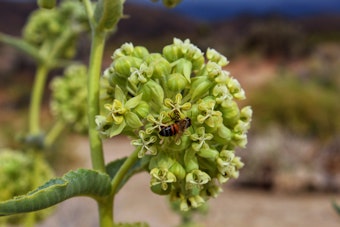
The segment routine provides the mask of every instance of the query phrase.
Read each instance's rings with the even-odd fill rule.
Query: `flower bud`
[[[150,110],[148,103],[144,101],[140,101],[138,105],[134,108],[133,112],[137,113],[136,114],[142,118],[144,118],[149,114]]]
[[[190,203],[190,206],[194,208],[197,208],[205,203],[205,200],[201,197],[199,195],[195,195],[197,196],[189,197],[188,199]]]
[[[182,58],[177,61],[175,66],[173,70],[173,72],[182,74],[184,76],[188,83],[190,83],[190,78],[192,70],[192,64],[191,62],[187,60]]]
[[[247,138],[246,134],[244,134],[234,133],[232,139],[232,140],[236,147],[237,146],[238,146],[242,148],[245,148],[248,141],[247,142]]]
[[[211,182],[204,188],[205,189],[201,191],[200,195],[206,200],[207,200],[212,197],[212,198],[216,198],[218,195],[219,194],[223,191],[221,187],[216,185],[215,183]]]
[[[138,46],[134,47],[132,54],[132,56],[142,59],[146,58],[149,54],[149,52],[145,47],[141,46]]]
[[[222,124],[220,124],[220,125],[217,129],[214,135],[214,139],[215,141],[219,141],[220,143],[224,144],[230,141],[233,135],[231,130],[229,128]]]
[[[129,77],[131,73],[131,68],[139,68],[140,66],[143,62],[141,59],[135,57],[129,56],[125,56],[121,57],[116,60],[115,61],[114,65],[116,74],[121,77]]]
[[[227,82],[227,86],[230,92],[233,96],[236,99],[241,100],[245,99],[245,93],[243,89],[241,87],[238,81],[234,78],[229,78],[229,80]]]
[[[136,129],[141,127],[142,125],[143,127],[143,123],[142,123],[137,115],[138,114],[136,114],[132,112],[128,112],[125,116],[125,120],[127,124],[127,126],[128,126],[132,129]]]
[[[162,55],[158,54],[151,54],[147,56],[145,60],[147,64],[148,64],[150,68],[153,68],[153,73],[152,78],[164,80],[166,76],[170,74],[171,72],[171,66],[170,64]]]
[[[123,43],[121,47],[114,51],[114,52],[111,58],[114,60],[116,60],[121,57],[127,56],[131,56],[134,50],[134,45],[131,43]]]
[[[198,78],[196,78],[192,80],[191,88],[190,92],[191,96],[191,100],[194,101],[204,96],[209,90],[213,85],[213,84],[207,77],[203,76]]]
[[[160,84],[152,80],[150,80],[146,83],[145,83],[143,87],[140,91],[141,94],[143,94],[143,100],[149,103],[150,103],[154,104],[154,108],[161,109],[163,105],[164,96],[164,92],[163,89]]]
[[[230,94],[228,89],[227,86],[226,86],[222,84],[216,84],[214,87],[212,92],[213,94],[216,98],[216,102],[219,104],[220,104],[224,101],[230,100],[232,99],[232,95]]]
[[[197,152],[197,155],[203,158],[208,159],[214,160],[219,154],[219,152],[217,150],[206,147],[205,147],[201,149]]]
[[[229,80],[230,76],[230,72],[226,71],[227,70],[223,70],[221,71],[220,71],[218,75],[215,78],[215,82],[221,84],[226,85],[228,80]]]
[[[216,174],[218,175],[216,176],[219,183],[222,184],[227,182],[230,178],[228,176],[218,173],[220,174]]]
[[[218,77],[218,76],[222,74],[222,67],[216,63],[214,62],[208,62],[206,66],[206,69],[208,76],[209,79],[214,79]]]
[[[194,150],[190,149],[188,150],[187,150],[184,156],[184,163],[186,171],[189,172],[195,169],[199,169],[198,161],[196,155],[195,156],[196,152]]]
[[[182,180],[184,179],[186,175],[186,171],[185,170],[181,164],[179,162],[175,161],[173,165],[170,167],[169,171],[173,173],[176,177],[178,180]]]
[[[149,165],[149,169],[158,168],[164,169],[168,170],[175,162],[175,160],[163,152],[161,152],[151,159]]]
[[[226,57],[222,55],[214,49],[208,48],[207,51],[206,55],[209,60],[216,63],[221,66],[226,66],[229,62]]]
[[[244,163],[242,162],[240,157],[235,157],[234,159],[233,157],[232,163],[236,168],[237,170],[241,169],[244,165]]]
[[[240,119],[245,122],[250,122],[251,120],[251,119],[253,112],[250,106],[245,106],[247,107],[243,107],[241,110]]]
[[[222,112],[223,122],[224,124],[229,127],[233,127],[238,121],[240,116],[240,112],[238,106],[236,102],[232,100],[226,100],[222,102],[221,106],[222,107],[218,109]]]
[[[169,76],[167,83],[167,87],[170,88],[168,89],[174,92],[178,92],[182,90],[186,87],[188,83],[186,79],[182,74],[178,73],[174,73],[170,75]]]
[[[180,48],[178,46],[172,45],[168,45],[163,48],[163,55],[169,62],[173,62],[183,57],[183,53],[182,53]]]

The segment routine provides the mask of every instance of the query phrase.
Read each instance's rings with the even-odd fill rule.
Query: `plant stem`
[[[130,168],[138,159],[138,149],[136,149],[126,160],[120,168],[114,177],[111,184],[112,184],[112,190],[111,194],[113,195],[113,202],[117,191],[117,190],[121,182],[126,174]]]
[[[98,208],[99,211],[100,227],[112,227],[114,226],[113,217],[113,198],[111,194],[110,196],[102,198],[99,200],[97,200]]]
[[[91,26],[92,30],[93,30],[95,24],[93,16],[93,11],[92,4],[90,0],[82,0],[83,2],[86,13],[89,20],[89,22]]]
[[[99,105],[99,93],[100,81],[101,65],[103,56],[103,52],[105,43],[105,32],[98,32],[94,30],[92,34],[92,41],[90,61],[89,67],[88,90],[88,113],[89,129],[89,133],[91,156],[92,164],[93,168],[100,171],[105,172],[105,165],[103,152],[102,145],[102,141],[96,128],[95,118],[99,113],[100,110]]]
[[[59,136],[64,129],[65,127],[65,122],[63,120],[59,120],[55,122],[53,126],[50,130],[46,135],[44,141],[45,146],[48,147],[52,145]]]
[[[89,131],[88,131],[90,143],[90,148],[92,165],[94,169],[104,172],[106,172],[105,165],[103,150],[102,146],[102,142],[96,129],[95,117],[99,114],[100,109],[99,104],[99,97],[100,77],[103,54],[105,44],[105,40],[106,32],[97,30],[93,15],[92,3],[88,0],[82,0],[91,26],[92,34],[91,51],[90,55],[88,83],[88,113]],[[99,215],[100,227],[113,227],[113,210],[112,195],[104,198],[100,198],[97,200]]]
[[[33,91],[31,97],[30,105],[29,110],[29,134],[34,135],[36,135],[40,133],[40,112],[43,95],[44,88],[46,81],[46,79],[49,69],[46,64],[42,63],[40,65],[39,63],[37,70],[33,87]]]

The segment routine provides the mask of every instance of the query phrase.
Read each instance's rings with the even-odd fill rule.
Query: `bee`
[[[186,118],[181,120],[176,120],[173,125],[172,123],[171,125],[162,127],[159,133],[159,135],[166,137],[168,137],[176,135],[181,135],[187,128],[191,126],[191,119],[187,117]]]

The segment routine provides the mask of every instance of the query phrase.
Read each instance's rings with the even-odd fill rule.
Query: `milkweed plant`
[[[247,142],[247,132],[250,126],[252,111],[250,106],[240,108],[237,101],[245,99],[245,93],[240,84],[225,68],[228,63],[227,57],[209,47],[204,53],[188,39],[184,40],[175,38],[158,53],[152,53],[145,47],[126,43],[113,52],[111,65],[103,71],[101,70],[105,40],[116,28],[119,21],[123,16],[124,0],[77,1],[73,0],[64,0],[57,5],[55,0],[38,0],[39,9],[33,12],[24,29],[23,39],[16,38],[0,33],[0,40],[17,48],[32,57],[37,63],[36,77],[34,82],[29,110],[28,131],[23,138],[22,155],[29,153],[31,157],[44,161],[44,153],[56,140],[67,127],[77,132],[88,133],[93,168],[73,170],[61,177],[53,178],[53,171],[49,170],[43,175],[45,183],[35,183],[28,190],[32,190],[24,195],[22,191],[8,192],[0,204],[0,215],[5,216],[44,209],[76,196],[89,196],[98,203],[99,219],[100,226],[115,226],[113,205],[114,197],[132,175],[145,170],[150,174],[150,188],[153,193],[167,196],[170,201],[177,203],[180,210],[189,211],[206,203],[211,198],[216,198],[222,190],[222,185],[230,179],[238,177],[239,171],[244,165],[235,152],[236,147],[245,147]],[[129,137],[135,150],[124,158],[107,163],[104,159],[102,140],[124,134]],[[50,85],[52,93],[50,107],[55,120],[52,127],[46,132],[40,126],[41,101],[48,73],[55,68],[65,68],[64,75],[54,78]],[[91,49],[88,67],[72,60],[76,52],[76,44],[79,36],[87,33],[91,34]],[[11,171],[20,171],[26,167],[32,176],[24,179],[35,182],[40,169],[51,169],[47,164],[40,165],[39,171],[26,165],[14,166]],[[164,6],[175,7],[181,0],[163,0]],[[13,157],[13,162],[30,162],[20,155]],[[31,215],[27,220],[31,225],[40,218]],[[2,180],[6,174],[1,160],[0,172]],[[14,189],[17,182],[10,182]],[[143,226],[140,222],[134,226]]]

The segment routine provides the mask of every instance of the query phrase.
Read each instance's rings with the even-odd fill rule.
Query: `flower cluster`
[[[65,69],[64,76],[60,77],[55,77],[51,83],[52,99],[50,104],[52,113],[55,117],[55,118],[63,120],[66,124],[72,125],[72,129],[78,132],[84,132],[88,129],[87,106],[87,71],[85,65],[73,65]]]
[[[4,201],[12,198],[16,196],[24,194],[33,189],[38,185],[40,185],[50,178],[54,177],[54,173],[50,166],[42,156],[35,156],[31,153],[28,152],[24,153],[20,151],[3,148],[4,149],[0,149],[0,201]],[[27,220],[26,215],[14,215],[16,216],[3,217],[0,219],[0,223],[3,227],[10,223],[15,224],[23,223]],[[36,220],[41,220],[46,217],[51,213],[51,209],[41,211],[34,213]]]
[[[67,58],[72,58],[76,52],[76,38],[81,32],[89,30],[88,20],[87,19],[84,8],[80,2],[68,0],[63,0],[61,4],[57,7],[49,10],[43,9],[38,9],[32,13],[29,20],[24,29],[23,34],[24,39],[31,44],[37,47],[43,47],[50,50],[52,45],[59,45],[57,49],[58,53],[58,57]],[[57,40],[67,39],[68,41],[62,45]],[[52,54],[47,52],[47,55]]]
[[[205,54],[188,40],[174,39],[173,43],[164,47],[162,53],[150,53],[146,48],[128,43],[124,44],[113,53],[111,66],[104,72],[105,86],[105,114],[96,117],[98,129],[103,136],[110,137],[120,134],[128,135],[133,139],[132,144],[138,149],[140,158],[150,157],[148,166],[151,177],[150,185],[153,192],[163,195],[167,194],[172,199],[180,202],[181,209],[185,210],[202,205],[209,197],[216,197],[221,190],[220,184],[238,176],[239,170],[243,165],[239,157],[235,156],[235,147],[245,147],[247,140],[246,134],[250,126],[252,111],[249,106],[240,109],[236,101],[245,99],[245,93],[236,79],[230,76],[228,72],[222,68],[229,63],[225,57],[213,49],[208,49]]]

